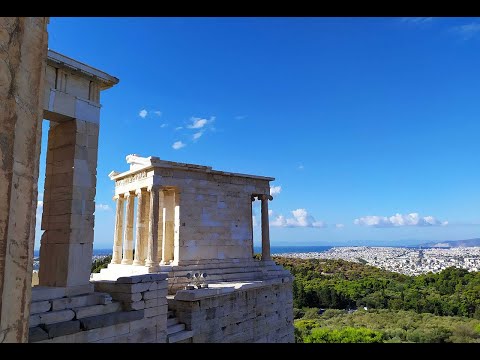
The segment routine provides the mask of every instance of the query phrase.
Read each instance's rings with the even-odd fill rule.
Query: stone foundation
[[[167,287],[166,274],[152,274],[148,275],[120,278],[116,281],[103,281],[95,282],[90,286],[95,288],[94,292],[69,296],[65,293],[70,288],[46,287],[34,287],[32,293],[32,298],[30,322],[29,342],[56,343],[92,343],[97,342],[120,343],[137,343],[152,342],[165,343],[167,339],[167,315],[168,309],[166,297]]]
[[[294,342],[292,286],[292,276],[288,277],[252,282],[211,284],[208,289],[188,290],[181,290],[173,297],[169,297],[169,308],[174,310],[179,321],[185,324],[187,330],[193,331],[192,343],[199,343],[236,343],[250,343],[254,342],[265,343],[288,343]]]

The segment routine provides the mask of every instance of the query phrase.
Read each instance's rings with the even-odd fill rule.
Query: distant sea
[[[334,246],[271,246],[271,254],[292,253],[318,252],[322,252],[327,251]],[[93,256],[104,256],[112,254],[112,249],[93,249]],[[254,253],[261,253],[261,247],[254,246]],[[34,257],[39,257],[39,250],[34,250]]]

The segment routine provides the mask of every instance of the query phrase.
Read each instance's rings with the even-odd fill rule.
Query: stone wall
[[[65,288],[36,287],[33,292],[32,313],[30,317],[30,342],[53,343],[94,343],[98,342],[115,343],[165,343],[167,338],[167,315],[168,307],[166,298],[167,288],[166,274],[150,274],[144,275],[120,278],[116,281],[99,281],[94,283],[95,292],[76,296],[65,296]]]
[[[292,278],[292,276],[270,280],[246,283],[235,283],[225,284],[221,287],[195,290],[179,290],[174,299],[169,300],[169,307],[174,309],[177,319],[186,325],[186,329],[194,331],[192,342],[197,343],[211,342],[216,343],[250,343],[254,342],[265,343],[283,343],[294,342],[292,284]]]
[[[47,52],[47,31],[48,17],[0,17],[0,206],[0,342],[27,342],[30,298],[32,276],[35,223],[35,216],[37,204],[37,186],[40,152],[44,77]]]

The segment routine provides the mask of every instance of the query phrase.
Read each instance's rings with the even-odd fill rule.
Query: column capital
[[[135,194],[129,191],[123,194],[124,198],[129,198],[131,196],[135,196]]]
[[[119,199],[123,198],[124,195],[122,194],[117,194],[113,196],[112,199],[113,200],[115,201]]]
[[[147,187],[147,191],[149,192],[153,191],[155,192],[160,190],[161,188],[161,186],[159,185],[150,185]]]
[[[136,195],[140,195],[141,193],[146,191],[146,189],[144,188],[139,188],[141,189],[136,189],[135,192]]]
[[[257,195],[258,199],[261,200],[273,200],[273,196],[272,196],[268,194],[261,194]]]

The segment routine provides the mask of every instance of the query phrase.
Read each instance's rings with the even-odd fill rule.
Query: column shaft
[[[124,207],[124,200],[122,195],[117,195],[113,198],[116,202],[116,210],[115,227],[114,238],[113,251],[111,263],[114,264],[120,264],[122,256],[122,251],[123,229]]]
[[[174,253],[173,249],[174,241],[174,210],[175,206],[174,199],[174,191],[164,191],[164,216],[163,235],[162,264],[169,264],[174,258]]]
[[[264,261],[271,260],[270,251],[269,225],[268,210],[268,197],[265,195],[261,195],[261,223],[262,245],[262,260]]]
[[[140,189],[136,191],[138,200],[137,201],[137,213],[136,234],[135,253],[134,258],[133,265],[144,265],[143,252],[143,239],[144,217],[145,219],[144,213],[144,209],[145,193],[144,189]]]
[[[164,192],[160,190],[158,191],[159,195],[158,215],[157,232],[158,239],[157,243],[158,247],[157,248],[158,260],[161,261],[163,260],[163,235],[164,219],[163,215],[164,201]]]
[[[127,201],[126,208],[126,222],[124,243],[122,264],[129,265],[133,264],[133,244],[134,238],[133,239],[134,232],[133,234],[134,214],[134,205],[135,195],[129,192],[124,195]]]
[[[147,257],[145,265],[149,267],[153,267],[158,265],[158,257],[157,253],[158,249],[158,230],[159,208],[159,190],[158,186],[153,186],[149,188],[150,195],[149,218],[149,228],[147,250]]]

